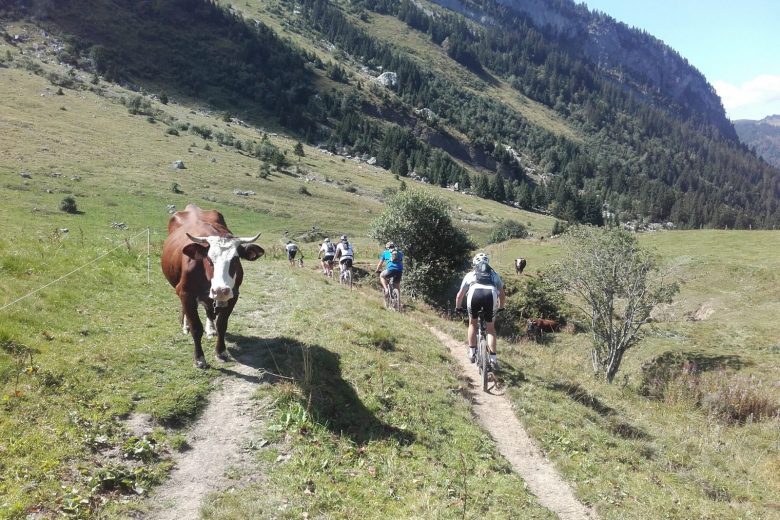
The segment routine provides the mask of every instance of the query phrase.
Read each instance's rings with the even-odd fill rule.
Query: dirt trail
[[[158,489],[151,498],[148,514],[143,518],[158,520],[198,519],[202,502],[208,493],[227,489],[232,486],[243,487],[262,478],[251,472],[253,456],[243,451],[252,438],[259,405],[252,397],[260,380],[257,369],[252,367],[253,363],[242,363],[243,356],[235,361],[224,367],[225,372],[234,372],[233,376],[220,379],[221,388],[211,394],[208,404],[198,420],[188,432],[188,443],[191,448],[174,458],[176,465],[168,481]],[[230,479],[225,475],[229,469],[234,478]]]
[[[528,435],[513,412],[510,400],[503,395],[481,392],[481,382],[477,385],[479,374],[476,367],[467,360],[462,344],[435,327],[428,327],[441,343],[446,346],[463,371],[478,389],[472,405],[474,413],[485,430],[492,436],[500,452],[510,463],[542,505],[558,515],[563,520],[589,520],[598,518],[595,512],[578,501],[575,497],[571,488],[561,477]]]

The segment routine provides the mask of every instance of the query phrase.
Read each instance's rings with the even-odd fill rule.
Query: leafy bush
[[[491,230],[488,239],[489,244],[501,242],[511,239],[520,238],[525,238],[528,236],[528,232],[525,226],[518,222],[511,220],[504,220]]]
[[[414,297],[419,297],[432,302],[445,296],[458,272],[468,263],[469,253],[475,246],[465,232],[454,225],[448,204],[442,199],[427,192],[415,190],[399,191],[387,203],[387,208],[371,225],[370,236],[382,243],[393,241],[405,256],[403,285],[407,294]]]
[[[72,214],[77,214],[79,211],[77,207],[76,200],[71,196],[65,196],[60,203],[60,210]]]
[[[298,193],[302,195],[311,196],[311,194],[305,186],[300,186],[298,190]]]

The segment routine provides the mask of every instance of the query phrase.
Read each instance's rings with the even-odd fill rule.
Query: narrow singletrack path
[[[427,327],[448,350],[470,380],[475,390],[472,405],[474,414],[482,426],[493,438],[499,451],[510,463],[515,471],[526,483],[529,489],[539,500],[542,505],[556,514],[563,520],[595,520],[597,516],[594,511],[577,500],[570,486],[562,478],[529,436],[513,412],[510,400],[502,394],[488,393],[482,392],[479,374],[476,365],[471,364],[466,357],[466,349],[462,344],[434,326]]]
[[[225,490],[233,485],[240,487],[260,479],[250,466],[252,457],[243,452],[246,445],[252,438],[258,410],[261,404],[252,399],[260,379],[253,363],[243,364],[240,356],[236,361],[228,364],[223,368],[225,372],[234,372],[237,377],[222,377],[216,383],[222,387],[210,395],[208,404],[198,419],[187,433],[189,449],[173,458],[176,464],[169,478],[152,496],[148,515],[144,518],[159,520],[195,519],[199,517],[199,512],[207,493]],[[225,476],[229,469],[239,479],[230,479]]]

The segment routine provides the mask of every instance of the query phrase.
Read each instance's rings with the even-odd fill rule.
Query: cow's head
[[[240,266],[239,258],[252,261],[263,256],[264,250],[259,246],[251,243],[259,238],[260,233],[253,237],[249,238],[226,236],[208,236],[200,237],[191,235],[187,232],[187,236],[194,242],[184,248],[185,254],[194,258],[206,258],[205,269],[207,278],[211,281],[209,297],[218,302],[226,302],[233,297],[237,273]]]

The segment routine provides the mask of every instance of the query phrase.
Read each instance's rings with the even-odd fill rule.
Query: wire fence
[[[56,284],[87,267],[99,261],[118,249],[125,247],[128,242],[146,233],[147,241],[147,286],[151,283],[150,277],[151,267],[151,253],[150,228],[145,229],[132,237],[125,239],[122,243],[84,264],[48,283],[0,307],[0,312],[51,286]]]

